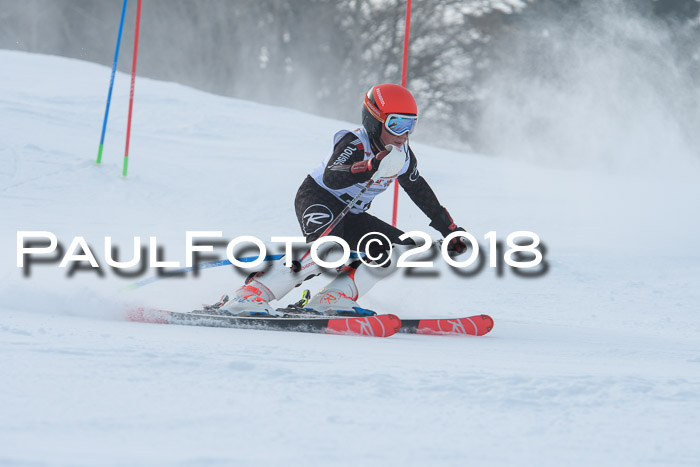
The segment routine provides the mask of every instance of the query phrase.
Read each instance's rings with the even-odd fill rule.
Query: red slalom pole
[[[411,9],[411,0],[407,0],[407,4],[405,22],[404,48],[403,51],[402,76],[402,86],[406,88],[407,75],[407,71],[409,44],[410,27]]]
[[[138,47],[139,34],[141,10],[141,5],[142,1],[138,0],[137,4],[137,8],[135,28],[134,49],[132,66],[131,81],[129,106],[127,128],[125,153],[123,167],[123,176],[127,177],[130,134],[133,108],[133,104],[135,85],[135,80],[137,63]]]
[[[402,73],[402,80],[401,85],[406,88],[409,44],[410,29],[411,7],[411,0],[407,0],[405,23],[404,46],[403,52]],[[399,185],[397,181],[394,181],[394,199],[393,203],[392,226],[396,227],[397,223],[398,200],[399,196]]]

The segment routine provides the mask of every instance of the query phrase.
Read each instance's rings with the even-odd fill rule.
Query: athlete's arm
[[[414,153],[409,146],[409,154],[410,160],[408,170],[403,174],[398,177],[398,182],[416,205],[433,221],[439,218],[445,209],[440,203],[431,187],[418,171],[417,160]]]
[[[365,182],[370,179],[376,168],[371,166],[371,160],[364,161],[365,155],[365,150],[363,145],[357,136],[352,133],[348,133],[341,138],[335,146],[333,153],[323,173],[323,182],[327,187],[335,190],[345,188],[355,184]],[[357,170],[362,166],[365,170]]]
[[[436,229],[445,237],[455,231],[463,231],[466,230],[456,225],[450,215],[446,208],[442,206],[427,181],[419,174],[415,155],[409,146],[410,163],[407,171],[398,177],[398,181],[402,187],[413,201],[431,220],[430,226]],[[460,253],[466,250],[465,242],[459,237],[453,239],[450,243],[450,248],[456,252]]]

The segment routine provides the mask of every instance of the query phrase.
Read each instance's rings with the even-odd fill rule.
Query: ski
[[[486,334],[492,330],[494,325],[493,319],[487,315],[476,315],[463,318],[425,319],[405,319],[401,320],[402,325],[399,332],[408,333],[434,335],[466,335],[481,336]]]
[[[269,330],[303,332],[380,337],[388,337],[398,332],[401,327],[401,321],[397,316],[390,314],[362,317],[334,317],[310,315],[298,315],[290,317],[256,316],[248,317],[232,316],[205,310],[197,310],[190,312],[179,312],[156,309],[135,308],[128,311],[126,318],[130,321],[149,323],[256,329]]]

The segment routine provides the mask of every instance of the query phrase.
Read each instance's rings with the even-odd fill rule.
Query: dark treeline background
[[[362,96],[373,83],[400,82],[405,8],[405,0],[147,0],[143,2],[138,75],[174,81],[219,94],[293,108],[358,123]],[[517,55],[525,58],[543,77],[558,73],[549,61],[557,53],[558,39],[541,24],[542,18],[575,18],[577,27],[593,27],[610,10],[592,11],[590,3],[617,4],[616,13],[663,27],[669,32],[663,46],[693,81],[700,75],[700,3],[696,0],[633,0],[627,1],[559,0],[413,0],[408,86],[419,100],[422,124],[421,139],[454,145],[466,143],[478,148],[478,134],[483,105],[492,90],[489,85],[493,70],[505,66]],[[110,66],[113,58],[122,0],[0,0],[0,48],[21,50],[74,57]],[[136,0],[130,0],[119,65],[121,71],[130,72]]]

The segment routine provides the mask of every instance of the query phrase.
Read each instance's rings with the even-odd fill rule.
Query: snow
[[[290,110],[211,95],[175,84],[137,78],[128,178],[120,177],[130,77],[117,74],[102,166],[95,164],[110,70],[96,64],[49,56],[0,50],[0,213],[0,294],[0,465],[228,465],[232,464],[415,465],[695,465],[700,463],[700,355],[699,336],[700,272],[697,163],[650,173],[549,169],[508,159],[450,151],[421,144],[419,128],[414,139],[421,171],[456,220],[475,235],[488,255],[485,233],[496,230],[500,241],[517,229],[537,232],[547,247],[548,273],[535,278],[522,278],[506,268],[501,275],[487,266],[471,277],[462,277],[440,265],[438,277],[407,277],[400,273],[377,285],[360,303],[407,318],[490,314],[496,321],[492,334],[478,338],[396,335],[386,339],[130,323],[122,319],[124,304],[188,310],[235,288],[246,274],[226,268],[207,269],[195,277],[161,280],[129,292],[123,287],[155,273],[122,279],[104,264],[104,237],[110,235],[125,259],[132,253],[133,237],[156,236],[165,260],[184,262],[186,230],[221,230],[226,240],[249,234],[267,241],[273,236],[299,236],[292,200],[303,177],[329,150],[334,132],[358,123],[333,121]],[[16,235],[22,229],[54,232],[65,249],[75,236],[84,236],[104,275],[83,268],[71,274],[56,263],[32,264],[29,273],[16,267]],[[403,230],[423,230],[437,237],[423,214],[402,195],[398,221]],[[372,213],[390,219],[391,194],[375,201]],[[312,293],[324,284],[321,276],[309,282]]]

